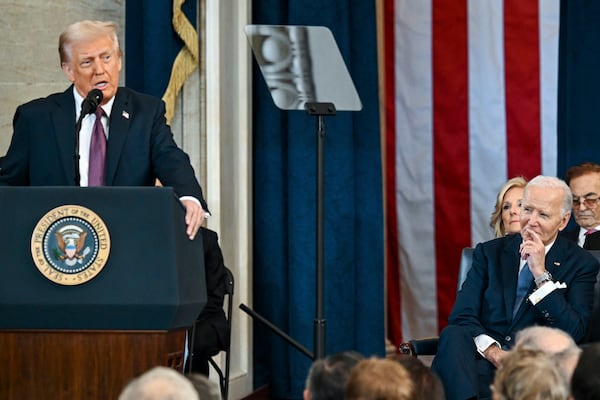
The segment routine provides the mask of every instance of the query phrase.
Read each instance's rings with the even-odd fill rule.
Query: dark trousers
[[[199,373],[208,376],[209,374],[209,365],[208,360],[215,355],[219,353],[219,351],[224,350],[224,347],[220,340],[215,328],[212,324],[206,323],[204,324],[196,324],[193,334],[193,341],[191,340],[187,343],[190,347],[189,352],[191,356],[188,359],[185,366],[185,372]],[[191,331],[190,329],[188,337],[192,338]]]
[[[441,332],[438,350],[432,364],[432,369],[440,378],[443,384],[447,400],[486,399],[491,399],[491,386],[495,371],[493,364],[481,357],[476,348],[473,339],[464,327],[450,325]]]

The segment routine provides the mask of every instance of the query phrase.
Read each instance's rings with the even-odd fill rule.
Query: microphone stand
[[[82,110],[78,119],[75,126],[75,130],[74,141],[75,145],[74,154],[74,182],[75,186],[80,186],[80,169],[79,162],[80,158],[79,145],[79,140],[82,121],[86,114],[84,114]]]
[[[82,122],[85,116],[96,111],[103,98],[103,93],[98,89],[92,89],[83,101],[81,105],[81,109],[79,117],[75,125],[75,129],[74,142],[75,146],[74,153],[74,181],[75,186],[80,186],[80,173],[79,162],[80,158],[79,145],[79,139]]]

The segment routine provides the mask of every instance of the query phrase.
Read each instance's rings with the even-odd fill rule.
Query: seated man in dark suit
[[[600,165],[590,162],[586,162],[572,167],[567,171],[566,180],[573,194],[573,215],[579,228],[575,230],[566,231],[562,233],[565,237],[577,242],[579,246],[589,250],[600,250],[600,208],[598,204],[600,201]]]
[[[190,372],[200,373],[207,376],[209,372],[208,360],[218,352],[225,349],[229,346],[229,330],[223,308],[223,302],[226,289],[227,274],[225,268],[222,252],[219,246],[217,233],[201,226],[200,231],[204,247],[207,301],[206,305],[199,316],[193,332],[193,337],[188,342],[190,347],[189,352],[191,356],[191,371],[189,367],[190,359],[188,359],[185,371]]]
[[[472,266],[459,293],[449,319],[449,324],[441,333],[438,351],[431,367],[443,381],[447,400],[491,399],[490,387],[496,368],[501,364],[506,351],[514,345],[515,333],[526,327],[536,325],[556,327],[568,333],[578,343],[584,338],[592,308],[595,281],[600,265],[594,257],[571,241],[557,235],[567,225],[572,207],[572,194],[566,183],[555,177],[539,176],[528,182],[524,192],[521,211],[521,233],[496,239],[477,245],[474,251]]]

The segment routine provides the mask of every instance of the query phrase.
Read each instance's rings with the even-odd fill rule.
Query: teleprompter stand
[[[324,286],[324,165],[325,117],[336,115],[337,110],[356,111],[362,109],[362,105],[331,32],[325,27],[249,25],[246,31],[256,59],[277,107],[284,110],[304,110],[316,119],[317,151],[317,166],[316,189],[317,195],[316,230],[316,262],[315,313],[313,337],[314,345],[314,352],[310,351],[265,318],[242,303],[240,308],[254,318],[263,323],[293,346],[312,360],[326,357],[326,322],[324,308],[325,291]]]

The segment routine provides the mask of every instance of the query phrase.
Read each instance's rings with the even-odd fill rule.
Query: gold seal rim
[[[63,205],[53,208],[40,218],[33,230],[31,238],[31,256],[36,267],[43,276],[49,280],[57,284],[67,286],[73,286],[85,283],[93,279],[104,269],[109,257],[111,245],[110,233],[105,223],[100,216],[89,208],[79,205]],[[46,259],[44,248],[44,242],[48,229],[57,222],[66,218],[78,218],[84,221],[90,228],[94,230],[98,241],[98,250],[95,258],[84,270],[72,274],[68,274],[58,270]]]

